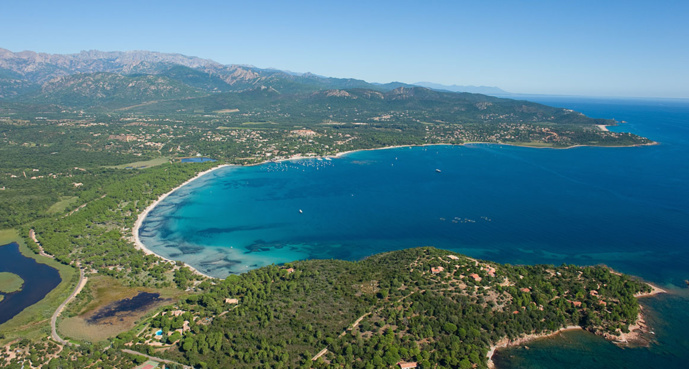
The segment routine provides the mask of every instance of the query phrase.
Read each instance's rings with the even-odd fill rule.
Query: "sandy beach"
[[[177,190],[202,176],[219,169],[230,166],[231,165],[224,164],[199,173],[197,175],[181,184],[170,191],[162,195],[145,209],[138,217],[132,229],[133,240],[136,248],[149,255],[154,255],[167,261],[175,263],[176,261],[166,258],[151,251],[142,243],[139,237],[139,230],[144,220],[150,211],[162,201]],[[214,278],[199,271],[195,268],[185,263],[186,266],[190,268],[194,272],[208,278]]]
[[[600,130],[606,132],[610,131],[609,130],[606,125],[597,125]]]
[[[204,175],[211,172],[224,167],[231,166],[228,164],[224,164],[199,173],[194,177],[188,180],[161,196],[147,207],[138,217],[132,229],[132,239],[137,249],[141,250],[146,254],[151,254],[167,261],[176,262],[157,254],[148,249],[141,241],[138,235],[141,226],[144,220],[150,211],[168,196],[177,190]],[[352,150],[340,152],[333,155],[321,156],[305,156],[301,154],[297,154],[286,158],[267,160],[257,163],[250,164],[245,166],[256,166],[271,162],[280,162],[307,159],[328,158],[338,158],[355,152],[364,151],[385,150],[389,149],[436,146],[461,146],[473,144],[498,144],[496,143],[468,142],[461,144],[439,143],[435,144],[407,145],[399,145],[376,148]],[[210,278],[214,278],[199,271],[190,265],[185,263],[191,270],[200,275]],[[563,148],[550,148],[553,149],[568,149],[587,145],[576,145]],[[528,147],[527,146],[508,144],[501,145]],[[606,126],[598,125],[602,129],[607,130]],[[647,145],[652,145],[657,144],[655,141]],[[546,147],[531,147],[534,148],[548,148]],[[658,292],[652,292],[651,294],[660,293]]]
[[[661,288],[650,283],[646,284],[651,287],[652,291],[645,293],[641,292],[634,295],[636,298],[640,298],[652,296],[662,293],[667,293],[667,291]]]

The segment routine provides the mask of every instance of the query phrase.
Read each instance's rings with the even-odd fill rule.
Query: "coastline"
[[[177,186],[170,191],[161,195],[155,201],[145,208],[143,212],[140,213],[132,229],[133,241],[136,249],[138,249],[148,255],[154,255],[157,257],[169,262],[176,263],[176,261],[167,258],[155,253],[146,247],[139,238],[139,230],[144,220],[151,210],[157,206],[162,201],[170,195],[182,187],[207,174],[219,169],[230,166],[227,164],[223,164],[199,173],[192,178]],[[183,264],[190,268],[195,273],[204,277],[214,279],[216,279],[201,272],[192,266],[186,263]]]
[[[403,148],[436,146],[456,146],[479,145],[500,145],[516,147],[521,147],[533,149],[543,149],[564,150],[582,147],[613,148],[618,148],[637,147],[658,145],[660,142],[652,141],[645,144],[641,144],[621,146],[582,145],[575,145],[563,147],[534,146],[523,144],[496,142],[476,142],[454,143],[413,144],[389,146],[377,148],[350,150],[337,153],[332,155],[318,156],[309,156],[295,155],[289,158],[277,160],[277,162],[303,159],[320,158],[336,158],[353,153],[358,152],[381,150]],[[265,161],[263,162],[250,165],[261,165],[270,161]]]
[[[530,334],[518,338],[514,340],[510,340],[506,337],[491,345],[487,355],[488,360],[487,364],[489,369],[496,369],[495,363],[491,360],[497,349],[516,346],[520,346],[533,340],[541,338],[551,337],[565,331],[578,330],[583,330],[582,326],[572,325],[548,333]],[[601,334],[601,336],[619,346],[626,345],[636,342],[640,342],[644,345],[650,343],[641,337],[641,333],[649,333],[649,328],[644,318],[643,311],[643,306],[639,305],[640,310],[635,323],[629,325],[629,333],[622,333],[618,336],[612,335],[608,333]],[[642,298],[654,296],[661,293],[667,293],[667,291],[650,283],[645,283],[653,289],[649,292],[641,292],[634,295],[637,298]]]
[[[578,330],[583,329],[579,326],[573,325],[561,328],[555,331],[546,333],[530,334],[520,337],[514,340],[510,340],[506,337],[491,345],[490,349],[486,355],[488,359],[487,366],[491,369],[497,368],[492,360],[494,354],[497,349],[515,346],[519,346],[536,339],[541,338],[550,337],[558,334],[565,331]]]
[[[463,146],[475,144],[484,145],[501,145],[541,149],[568,149],[580,147],[610,147],[614,148],[623,147],[632,147],[656,145],[659,143],[652,140],[652,143],[627,146],[605,146],[583,145],[576,145],[565,147],[543,147],[504,143],[486,142],[467,142],[459,144],[449,143],[415,144],[388,146],[375,148],[350,150],[323,156],[306,156],[298,154],[285,158],[265,160],[255,163],[236,166],[257,166],[272,162],[281,162],[306,159],[329,158],[337,158],[357,152],[417,147],[440,146]],[[140,213],[132,229],[132,240],[136,248],[148,255],[154,255],[166,261],[176,263],[176,261],[157,254],[146,247],[141,241],[138,234],[143,221],[151,210],[171,194],[180,188],[188,184],[204,175],[216,170],[233,165],[229,164],[222,164],[218,166],[199,173],[192,178],[177,186],[167,193],[163,194]],[[199,270],[185,262],[184,264],[197,274],[209,278],[215,279],[215,277],[210,276],[199,271]]]

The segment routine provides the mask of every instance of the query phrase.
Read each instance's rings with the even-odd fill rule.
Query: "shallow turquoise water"
[[[683,311],[688,301],[681,288],[689,275],[689,104],[672,102],[554,99],[538,101],[584,112],[590,116],[629,121],[613,130],[631,131],[658,141],[661,145],[630,148],[604,148],[584,147],[565,150],[535,149],[496,145],[436,146],[358,152],[330,160],[308,160],[219,169],[172,194],[148,216],[141,230],[142,241],[152,250],[167,257],[187,262],[208,274],[221,277],[269,264],[307,258],[334,258],[356,260],[387,250],[430,245],[500,262],[514,263],[591,264],[603,263],[674,290],[678,294],[646,301],[658,318],[657,340],[661,343],[648,349],[619,349],[604,343],[583,345],[607,358],[601,363],[618,362],[625,368],[641,360],[643,367],[665,367],[689,361],[689,345],[673,327],[687,325],[689,318]],[[503,361],[503,367],[582,367],[575,364],[547,360],[547,355],[578,355],[576,349],[559,343],[508,354],[520,359],[519,363]]]

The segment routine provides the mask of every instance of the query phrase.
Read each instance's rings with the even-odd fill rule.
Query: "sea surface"
[[[17,243],[13,243],[0,246],[0,271],[13,273],[19,276],[25,281],[21,291],[5,294],[4,300],[0,301],[0,324],[7,322],[26,308],[40,301],[61,282],[61,278],[57,269],[37,262],[33,259],[25,256],[19,251],[19,247]]]
[[[626,122],[610,130],[636,133],[656,141],[659,145],[627,148],[580,147],[568,149],[540,149],[484,144],[414,147],[356,152],[332,159],[309,159],[242,167],[227,167],[211,172],[170,195],[148,215],[139,233],[144,244],[157,254],[186,262],[209,275],[221,277],[270,264],[309,258],[331,258],[357,260],[382,251],[429,245],[503,263],[522,264],[605,264],[623,272],[635,275],[669,290],[669,294],[643,300],[654,333],[651,348],[619,348],[594,336],[575,332],[529,344],[529,350],[517,348],[498,351],[495,360],[499,368],[564,368],[689,367],[689,335],[683,329],[689,325],[689,292],[683,280],[689,279],[689,101],[657,100],[616,100],[531,97],[533,101],[580,111],[591,117],[612,118]]]

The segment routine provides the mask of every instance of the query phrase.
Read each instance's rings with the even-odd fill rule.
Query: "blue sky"
[[[448,84],[497,86],[511,92],[524,93],[599,96],[668,97],[689,98],[689,1],[499,1],[483,0],[461,1],[326,1],[180,1],[172,0],[72,1],[1,0],[0,8],[0,47],[15,51],[29,50],[52,53],[74,53],[84,50],[148,50],[179,53],[212,59],[225,64],[245,64],[338,77],[352,77],[374,82],[402,81],[410,83],[424,81]]]

